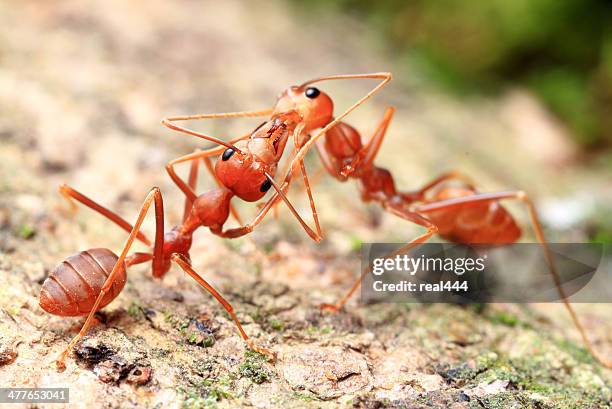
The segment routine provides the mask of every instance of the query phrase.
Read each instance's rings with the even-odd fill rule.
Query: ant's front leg
[[[269,211],[276,203],[279,199],[283,200],[291,212],[296,218],[300,224],[311,238],[317,242],[321,241],[322,237],[311,229],[302,218],[284,193],[287,189],[291,179],[289,174],[288,180],[280,187],[274,180],[272,176],[266,173],[266,176],[276,191],[272,197],[265,203],[251,223],[235,228],[230,229],[223,231],[221,225],[215,229],[211,228],[211,232],[221,237],[228,238],[235,238],[243,236],[252,232],[255,227],[260,223]]]
[[[323,236],[315,204],[310,185],[310,183],[305,165],[303,159],[298,162],[300,167],[300,171],[303,177],[303,184],[306,190],[316,230],[318,236],[322,237]],[[299,143],[299,137],[304,127],[304,123],[297,126],[293,134],[294,144],[294,154],[297,154],[297,151]]]

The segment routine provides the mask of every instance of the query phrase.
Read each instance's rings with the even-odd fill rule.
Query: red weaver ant
[[[320,118],[325,118],[312,127],[294,128],[294,145],[300,150],[293,155],[285,174],[283,192],[295,166],[299,166],[303,176],[317,230],[316,237],[305,225],[299,216],[292,210],[312,238],[319,242],[321,232],[313,199],[303,161],[305,155],[315,145],[326,170],[338,180],[345,181],[349,178],[357,179],[361,189],[362,201],[377,201],[384,209],[397,216],[426,228],[427,232],[419,236],[396,252],[406,252],[436,234],[450,241],[463,243],[509,244],[517,241],[521,235],[521,230],[509,212],[499,202],[510,199],[522,201],[527,207],[536,238],[543,248],[550,272],[561,298],[585,344],[594,357],[608,368],[612,364],[595,350],[564,292],[533,203],[525,192],[519,191],[480,193],[475,189],[470,179],[458,172],[443,174],[417,191],[409,192],[397,192],[391,172],[373,164],[381,145],[394,112],[394,108],[388,108],[374,135],[364,145],[359,133],[352,127],[341,120],[389,81],[392,76],[387,73],[362,75],[322,77],[291,88],[281,95],[274,110],[188,116],[165,119],[162,123],[172,129],[213,141],[228,146],[218,139],[177,126],[172,122],[180,120],[220,118],[266,115],[272,112],[272,118],[288,108],[297,110],[304,118],[316,109]],[[384,78],[380,84],[336,119],[331,121],[331,101],[328,96],[310,85],[318,81],[347,78]],[[167,169],[171,177],[186,195],[193,198],[195,194],[174,172],[173,166],[178,163],[204,158],[208,168],[212,169],[208,157],[222,152],[223,147],[184,156],[169,163]],[[369,270],[365,269],[345,296],[335,305],[323,304],[322,309],[337,311],[344,306],[360,285]],[[443,183],[453,179],[463,182],[463,187],[445,187]],[[264,207],[265,212],[276,205],[271,199]],[[321,126],[321,130],[311,137],[307,132]],[[319,102],[314,109],[312,100]],[[303,131],[305,138],[298,138]]]
[[[384,209],[397,216],[426,228],[427,232],[419,236],[398,250],[394,254],[404,253],[436,234],[449,241],[460,243],[508,244],[516,242],[521,235],[521,230],[511,215],[499,202],[508,199],[519,200],[526,205],[536,238],[541,245],[552,277],[562,300],[586,346],[594,357],[607,368],[612,367],[612,362],[598,353],[591,343],[563,289],[533,203],[525,192],[515,191],[480,193],[475,189],[469,178],[458,172],[449,172],[438,177],[418,190],[410,192],[397,191],[391,173],[386,169],[375,166],[373,162],[379,150],[394,112],[394,108],[390,107],[386,111],[382,120],[371,138],[364,144],[358,131],[344,122],[340,122],[326,132],[323,140],[313,137],[296,156],[296,161],[314,144],[325,168],[333,177],[342,182],[352,178],[358,180],[362,200],[366,202],[373,201],[379,203]],[[324,304],[320,307],[326,310],[337,311],[342,308],[354,293],[370,270],[365,267],[360,276],[345,296],[336,305]],[[463,184],[458,187],[444,186],[445,182],[455,179]]]
[[[164,234],[164,216],[162,195],[158,188],[153,188],[146,197],[134,226],[115,213],[66,185],[60,186],[60,191],[75,209],[74,199],[100,213],[128,232],[129,236],[119,257],[108,249],[95,248],[78,253],[68,258],[53,270],[43,284],[39,302],[44,311],[61,316],[88,315],[82,327],[55,362],[59,370],[65,369],[65,360],[72,348],[87,332],[91,326],[95,312],[112,301],[122,290],[126,280],[126,271],[129,266],[151,261],[153,277],[160,278],[167,273],[173,261],[215,297],[228,312],[249,347],[274,359],[274,353],[254,345],[243,329],[231,305],[189,265],[193,231],[202,226],[208,227],[212,233],[227,238],[239,237],[251,232],[281,198],[313,240],[320,241],[321,234],[310,189],[308,193],[317,229],[316,233],[304,222],[284,193],[290,182],[293,166],[288,170],[281,187],[274,180],[277,166],[291,135],[297,148],[310,131],[321,128],[318,135],[323,134],[390,81],[392,75],[385,73],[323,77],[289,88],[280,95],[274,109],[259,111],[166,118],[161,122],[169,128],[215,142],[222,146],[182,157],[169,163],[166,168],[172,179],[186,195],[183,223]],[[182,120],[267,115],[271,118],[247,135],[228,142],[178,126],[174,122]],[[309,85],[316,81],[367,78],[382,79],[380,83],[337,118],[333,118],[333,103],[330,97]],[[234,196],[250,203],[261,199],[272,186],[275,192],[260,210],[251,223],[223,231],[223,226],[231,212],[240,223],[240,218],[230,202]],[[154,204],[156,231],[152,251],[146,253],[138,252],[127,255],[136,238],[149,247],[153,243],[139,230],[152,203]],[[198,196],[194,191],[197,173],[197,161],[201,157],[214,175],[220,187]],[[174,171],[174,164],[192,161],[188,184],[181,180]],[[303,161],[299,160],[293,162],[299,166],[308,188],[308,180]],[[213,170],[208,157],[221,154]]]

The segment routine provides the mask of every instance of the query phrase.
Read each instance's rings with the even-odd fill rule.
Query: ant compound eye
[[[270,180],[268,179],[266,179],[262,184],[260,188],[261,193],[262,192],[266,192],[271,188],[272,184]]]
[[[320,92],[318,88],[312,87],[310,87],[305,90],[305,94],[307,98],[313,99],[319,96],[320,94]]]
[[[223,161],[227,161],[235,152],[233,149],[229,148],[225,150],[222,155],[222,159]]]

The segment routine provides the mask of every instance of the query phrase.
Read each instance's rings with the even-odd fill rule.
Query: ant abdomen
[[[118,260],[118,256],[108,249],[104,248],[94,248],[72,255],[52,270],[44,282],[40,294],[39,305],[46,311],[52,314],[62,316],[77,316],[89,314],[107,278]],[[98,309],[102,308],[114,300],[124,287],[126,280],[126,267],[124,263],[109,291],[103,298]]]

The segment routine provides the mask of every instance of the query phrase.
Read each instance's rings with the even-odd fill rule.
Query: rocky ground
[[[192,252],[194,267],[222,290],[235,307],[249,335],[278,354],[274,364],[247,350],[221,306],[176,268],[161,281],[152,279],[147,267],[134,267],[122,295],[97,316],[98,325],[77,347],[64,373],[56,373],[53,362],[83,321],[50,316],[39,309],[37,297],[46,274],[62,259],[82,248],[107,247],[119,252],[126,234],[86,209],[71,217],[56,190],[59,183],[68,183],[132,220],[148,190],[157,184],[165,195],[168,225],[180,221],[182,199],[163,171],[164,163],[199,146],[198,141],[161,128],[159,118],[169,114],[257,109],[269,106],[283,87],[321,74],[395,70],[393,57],[378,49],[361,26],[348,18],[306,15],[276,2],[170,2],[52,2],[21,1],[0,3],[0,143],[0,386],[70,386],[72,407],[337,407],[452,407],[461,408],[544,407],[606,407],[611,398],[612,373],[598,365],[583,348],[563,308],[557,305],[494,305],[480,308],[445,305],[360,305],[355,301],[337,315],[319,313],[321,302],[333,302],[348,288],[358,266],[359,242],[407,240],[419,231],[359,202],[354,186],[320,178],[314,190],[327,239],[319,245],[312,244],[285,211],[269,219],[249,238],[225,242],[204,231],[197,234]],[[606,207],[612,197],[605,162],[583,167],[564,130],[529,93],[512,89],[499,98],[459,101],[437,94],[408,72],[397,72],[397,78],[387,90],[349,119],[368,135],[388,104],[399,107],[378,161],[392,170],[400,187],[413,188],[445,170],[461,168],[481,182],[483,191],[522,188],[534,194],[552,240],[585,240],[585,230],[577,227]],[[610,305],[579,305],[577,309],[599,349],[611,351]],[[325,87],[342,108],[367,90],[367,84],[331,84]],[[206,123],[206,129],[225,137],[247,131],[256,121]],[[291,195],[305,215],[307,204],[298,188]],[[522,208],[510,205],[520,221],[527,221]],[[243,215],[253,215],[254,206],[238,206]],[[307,163],[315,174],[320,166],[314,156]],[[198,189],[203,191],[214,183],[205,176]]]

